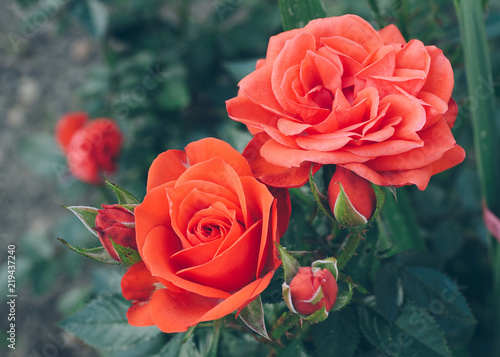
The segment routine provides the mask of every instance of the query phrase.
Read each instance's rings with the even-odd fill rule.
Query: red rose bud
[[[308,316],[325,307],[326,313],[330,311],[334,305],[336,300],[338,291],[337,283],[331,272],[327,269],[323,269],[307,267],[301,267],[296,275],[292,280],[289,286],[289,297],[286,302],[289,307],[292,311],[303,315]]]
[[[135,216],[131,212],[124,208],[117,205],[102,205],[103,209],[99,210],[95,220],[95,229],[97,232],[102,245],[111,256],[120,263],[121,261],[112,244],[111,239],[118,245],[136,250],[138,250],[135,235]]]
[[[330,208],[336,219],[341,225],[352,227],[365,225],[372,217],[376,209],[377,199],[371,183],[351,171],[337,165],[336,170],[330,182],[327,195]]]

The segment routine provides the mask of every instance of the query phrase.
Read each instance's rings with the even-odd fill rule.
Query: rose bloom
[[[287,190],[274,190],[274,196],[266,186],[256,180],[253,176],[247,160],[227,143],[213,138],[207,138],[187,145],[185,151],[169,150],[159,155],[152,164],[148,174],[147,193],[142,203],[135,208],[137,247],[143,261],[132,266],[123,277],[121,285],[124,298],[134,301],[127,314],[129,324],[136,326],[156,325],[166,333],[181,332],[200,322],[218,319],[244,307],[255,299],[268,285],[277,267],[281,264],[275,246],[286,229],[290,213],[290,202]]]
[[[112,244],[111,239],[117,244],[132,249],[137,250],[137,246],[135,236],[135,218],[133,213],[126,209],[115,204],[116,205],[102,205],[103,209],[98,210],[98,213],[95,220],[95,229],[98,234],[98,237],[106,251],[110,254],[112,258],[120,262],[121,261]]]
[[[243,153],[250,163],[254,174],[264,183],[278,187],[300,187],[306,182],[312,163],[315,171],[325,164],[339,165],[378,185],[389,186],[417,185],[422,191],[427,185],[431,176],[462,162],[465,156],[464,150],[456,144],[450,129],[454,124],[458,108],[451,98],[454,81],[451,65],[440,49],[433,46],[426,46],[419,40],[405,41],[398,29],[391,24],[378,32],[367,22],[355,15],[345,16],[313,20],[303,28],[285,32],[272,37],[269,42],[266,58],[257,62],[257,69],[239,83],[239,95],[225,103],[230,117],[247,125],[254,137]]]
[[[73,112],[66,114],[59,119],[56,128],[56,139],[67,159],[69,169],[73,176],[84,182],[92,184],[103,184],[102,174],[113,174],[117,168],[116,162],[121,149],[123,137],[121,130],[113,120],[105,118],[100,118],[89,121],[88,115],[83,112]]]

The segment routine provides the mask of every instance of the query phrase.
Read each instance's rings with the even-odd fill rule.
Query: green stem
[[[342,251],[337,260],[339,270],[343,268],[352,257],[355,253],[358,246],[363,237],[362,231],[353,229],[350,234],[346,239],[342,247]]]
[[[223,319],[219,319],[214,321],[214,332],[210,346],[208,353],[205,355],[208,357],[217,357],[218,353],[218,347],[221,335],[222,330],[224,325],[223,323]]]

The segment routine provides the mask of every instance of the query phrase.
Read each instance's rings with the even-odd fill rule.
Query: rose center
[[[332,109],[333,97],[332,93],[322,85],[317,85],[317,86],[310,90],[307,94],[308,99],[315,103],[318,107],[330,110]]]

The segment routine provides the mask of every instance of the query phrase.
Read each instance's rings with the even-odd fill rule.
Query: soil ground
[[[82,28],[72,27],[60,33],[57,28],[58,21],[47,12],[28,28],[25,24],[28,13],[11,0],[0,0],[0,203],[0,262],[3,267],[7,258],[7,245],[18,243],[21,236],[27,231],[50,232],[53,222],[67,212],[59,207],[64,200],[58,193],[56,171],[53,177],[40,178],[21,159],[18,143],[27,138],[46,133],[51,135],[58,117],[65,112],[79,109],[75,103],[76,89],[84,80],[89,68],[100,60],[96,44]],[[5,296],[1,296],[0,319],[1,332],[0,355],[19,356],[96,356],[95,352],[58,328],[55,324],[62,318],[55,307],[56,297],[69,286],[74,285],[75,281],[59,281],[43,296],[35,296],[29,284],[25,284],[17,291],[16,310],[16,350],[7,349],[5,341],[8,309]],[[1,291],[5,291],[7,281],[0,281]],[[23,252],[21,248],[16,248],[16,257],[22,256]],[[37,2],[30,11],[39,11]],[[5,271],[0,276],[6,277]]]

